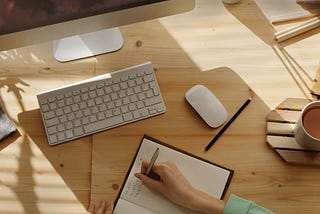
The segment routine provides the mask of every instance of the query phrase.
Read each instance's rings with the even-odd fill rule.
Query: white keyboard
[[[164,113],[166,110],[151,62],[147,63],[131,67],[111,73],[92,78],[81,82],[38,94],[37,97],[49,145],[55,145],[98,132]]]

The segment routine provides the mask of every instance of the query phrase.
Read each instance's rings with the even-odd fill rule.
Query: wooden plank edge
[[[293,136],[294,132],[294,130],[295,124],[286,123],[268,122],[267,123],[267,134],[269,135],[286,136]]]
[[[276,152],[282,160],[288,164],[302,165],[315,166],[320,166],[320,152],[312,151],[301,151],[293,150],[279,149],[275,149]]]
[[[277,109],[297,111],[301,111],[305,105],[306,105],[313,100],[298,98],[288,98],[286,99],[275,108]]]
[[[272,110],[267,116],[266,118],[267,122],[271,122],[286,123],[290,123],[295,124],[298,119],[300,115],[300,111],[282,110],[281,110],[275,109],[277,110]]]

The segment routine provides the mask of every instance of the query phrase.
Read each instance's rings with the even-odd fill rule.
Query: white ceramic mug
[[[294,136],[296,140],[299,145],[305,148],[314,149],[320,149],[320,101],[313,101],[306,105],[302,110],[294,129]]]

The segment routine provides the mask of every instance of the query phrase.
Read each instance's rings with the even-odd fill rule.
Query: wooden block
[[[293,136],[291,137],[279,136],[267,135],[267,141],[268,145],[272,147],[274,149],[278,149],[297,150],[306,151],[310,151],[312,150],[305,148],[301,147],[296,141],[294,137]],[[317,149],[311,151],[313,152],[319,152],[320,150],[320,149],[316,150]]]
[[[295,123],[297,121],[300,114],[300,111],[296,111],[280,110],[272,110],[267,116],[267,121],[271,122],[275,122],[284,123],[282,122],[291,123]]]
[[[283,109],[295,111],[301,111],[305,105],[306,105],[311,101],[307,99],[293,98],[288,98],[282,102],[276,109]]]
[[[270,135],[290,136],[293,136],[293,132],[295,124],[284,123],[268,122],[267,125],[267,133]]]
[[[276,149],[277,154],[287,163],[290,164],[299,164],[315,166],[320,166],[320,153],[318,152],[303,151],[289,150]]]

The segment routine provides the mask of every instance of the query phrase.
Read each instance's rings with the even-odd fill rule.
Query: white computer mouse
[[[228,114],[224,106],[223,105],[213,93],[206,87],[202,85],[195,85],[190,89],[186,92],[185,97],[188,102],[208,125],[213,128],[216,128],[223,124],[226,121]]]

